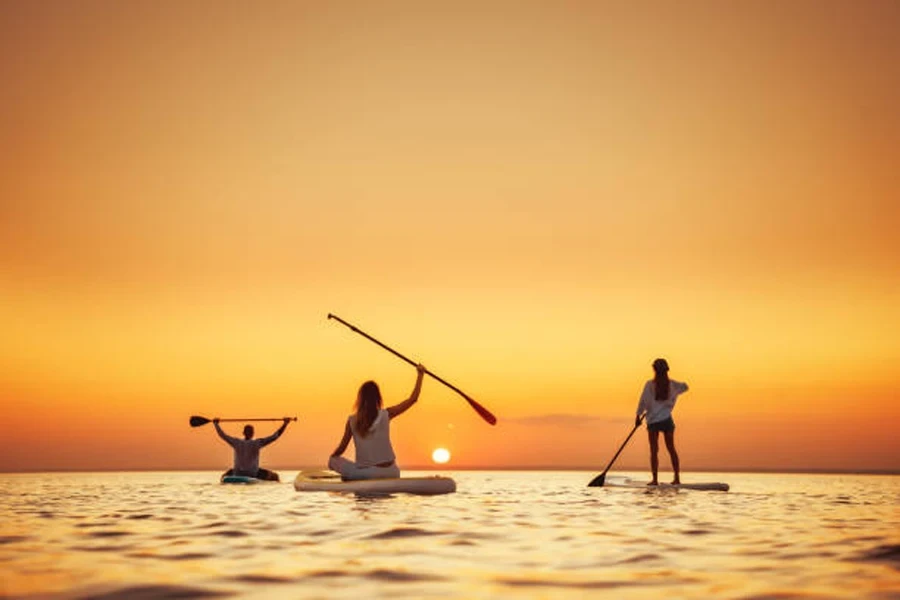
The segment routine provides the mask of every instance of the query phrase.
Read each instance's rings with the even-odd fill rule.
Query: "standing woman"
[[[414,388],[409,398],[402,402],[386,409],[382,408],[382,398],[377,384],[373,381],[364,382],[359,390],[355,407],[355,413],[348,417],[343,438],[329,459],[329,468],[339,473],[343,480],[350,480],[396,478],[401,475],[390,439],[390,424],[392,420],[407,411],[418,399],[426,369],[420,363],[417,367],[417,377]],[[352,437],[356,453],[356,462],[351,461],[341,456],[346,449]]]
[[[678,396],[688,390],[688,384],[669,379],[668,374],[669,367],[665,359],[659,358],[653,362],[655,378],[646,382],[638,404],[635,425],[639,426],[643,416],[646,416],[651,456],[652,481],[647,485],[658,485],[658,436],[662,431],[674,473],[673,484],[680,484],[680,465],[674,442],[675,423],[672,418],[672,412]]]

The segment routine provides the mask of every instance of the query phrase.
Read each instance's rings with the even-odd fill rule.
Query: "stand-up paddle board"
[[[330,492],[364,494],[388,494],[401,493],[423,495],[438,495],[456,492],[456,482],[451,478],[438,476],[424,477],[409,477],[343,481],[336,475],[327,475],[318,470],[314,472],[300,472],[295,479],[294,486],[298,492]]]
[[[656,486],[649,486],[646,481],[631,479],[608,478],[605,482],[603,487],[611,487],[654,490],[652,489],[673,490],[719,491],[726,492],[731,488],[727,483],[715,482],[704,482],[673,484],[667,483],[660,483]]]

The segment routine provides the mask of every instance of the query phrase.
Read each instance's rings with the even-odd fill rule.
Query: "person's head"
[[[657,358],[652,364],[655,375],[654,379],[655,383],[655,396],[656,400],[661,401],[667,400],[669,395],[669,382],[668,373],[669,367],[667,361],[663,358]]]
[[[373,381],[367,381],[361,385],[358,393],[355,407],[356,411],[356,427],[359,434],[365,436],[378,414],[382,406],[382,398],[377,384]]]
[[[245,439],[249,440],[253,438],[254,434],[254,428],[253,426],[248,424],[244,426],[243,432]]]
[[[668,372],[669,368],[667,361],[663,358],[658,358],[654,360],[652,365],[654,370],[657,375],[664,374]]]

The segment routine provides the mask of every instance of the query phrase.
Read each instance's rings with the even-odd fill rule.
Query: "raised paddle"
[[[260,418],[238,419],[231,418],[233,419],[219,419],[220,422],[236,422],[259,421],[283,421],[285,418]],[[190,416],[190,427],[198,427],[210,423],[214,419],[210,419],[200,416]],[[297,417],[288,418],[291,421],[297,421]]]
[[[430,371],[425,370],[425,373],[457,393],[464,398],[475,411],[487,422],[492,425],[496,425],[497,419],[493,414],[462,391]],[[335,320],[383,348],[413,366],[418,366],[416,363],[388,346],[335,315],[329,313],[327,318]]]
[[[615,461],[635,432],[640,426],[645,415],[641,415],[638,421],[634,426],[632,430],[629,434],[603,472],[594,478],[588,485],[590,487],[602,487],[605,482],[605,476]]]

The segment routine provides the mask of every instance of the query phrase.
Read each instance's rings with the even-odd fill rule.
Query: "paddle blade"
[[[606,473],[604,472],[594,478],[588,485],[588,487],[602,487],[605,482],[605,477]]]
[[[492,425],[495,425],[497,421],[496,417],[489,411],[481,405],[472,399],[467,396],[464,396],[467,401],[474,410],[487,422]]]
[[[190,427],[196,427],[204,425],[210,422],[210,419],[200,416],[190,416]]]

